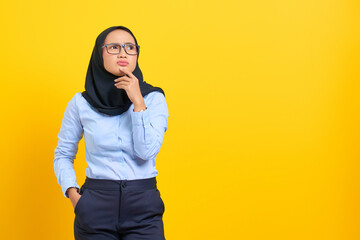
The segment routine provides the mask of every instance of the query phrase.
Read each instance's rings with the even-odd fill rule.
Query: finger
[[[127,86],[127,84],[119,83],[114,85],[118,88],[126,88]]]
[[[130,82],[131,80],[132,79],[126,76],[123,76],[114,80],[116,82]]]
[[[135,77],[132,73],[133,72],[131,72],[126,69],[120,69],[120,71],[121,71],[128,75],[130,78]]]
[[[117,83],[113,84],[115,85],[128,85],[128,83],[124,82],[119,82]]]

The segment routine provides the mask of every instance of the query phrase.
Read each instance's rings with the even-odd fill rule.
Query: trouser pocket
[[[75,204],[74,213],[77,214],[79,210],[79,208],[81,208],[81,206],[85,199],[83,198],[85,197],[87,192],[88,192],[88,188],[87,190],[83,185],[80,189],[79,193],[81,196],[78,201],[76,205]]]
[[[160,204],[161,205],[163,210],[162,209],[163,214],[165,210],[165,206],[163,201],[161,197],[160,191],[156,188],[155,191],[157,192],[158,196],[158,197]]]
[[[163,215],[165,209],[164,204],[160,196],[159,190],[155,188],[151,189],[140,191],[132,191],[134,190],[123,192],[122,205],[121,211],[123,218],[128,221],[141,222],[145,220],[149,220],[160,217]]]

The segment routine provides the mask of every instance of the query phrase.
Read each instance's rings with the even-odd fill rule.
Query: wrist
[[[134,106],[139,105],[145,105],[144,99],[141,93],[138,94],[138,95],[131,100],[134,105]]]
[[[139,102],[141,103],[134,103],[134,107],[133,111],[136,112],[138,112],[146,110],[147,108],[144,102],[144,101]]]
[[[146,110],[147,109],[146,105],[144,108],[135,108],[134,106],[133,112],[141,112]]]
[[[79,193],[79,189],[76,187],[71,187],[67,189],[66,194],[68,197],[69,197],[75,193],[75,192]]]

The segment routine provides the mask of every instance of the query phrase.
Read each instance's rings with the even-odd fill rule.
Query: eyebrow
[[[134,43],[130,42],[126,42],[123,44],[130,44],[137,45]],[[110,44],[119,44],[120,46],[120,43],[107,43]]]

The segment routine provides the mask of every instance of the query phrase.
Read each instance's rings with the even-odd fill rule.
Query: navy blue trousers
[[[165,240],[164,234],[163,221],[162,219],[165,207],[156,183],[156,177],[147,179],[129,180],[119,180],[95,179],[87,177],[84,184],[81,187],[80,192],[81,196],[74,209],[75,216],[74,225],[74,232],[75,240]]]

